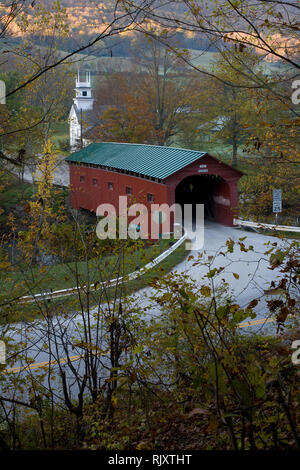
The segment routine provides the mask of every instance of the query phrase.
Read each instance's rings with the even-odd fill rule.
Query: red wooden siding
[[[153,194],[155,204],[161,204],[167,202],[167,190],[166,185],[142,178],[132,176],[95,168],[80,166],[70,164],[70,171],[71,203],[73,208],[83,208],[95,212],[98,206],[102,203],[109,203],[115,206],[117,213],[118,213],[119,196],[126,196],[126,187],[131,188],[131,194],[128,198],[128,205],[135,203],[143,203],[150,211],[151,202],[147,200],[147,194]],[[113,183],[113,190],[109,189],[108,184]],[[84,182],[80,182],[80,176],[84,176]],[[97,179],[97,187],[93,183],[93,179]]]
[[[225,225],[233,226],[233,218],[237,216],[238,199],[237,182],[243,174],[207,154],[203,157],[163,180],[165,184],[152,181],[148,179],[93,167],[82,166],[71,164],[69,166],[70,172],[71,204],[73,208],[83,208],[95,212],[101,203],[108,203],[113,204],[118,215],[119,196],[126,196],[126,187],[131,188],[131,194],[128,198],[128,205],[135,203],[143,203],[150,213],[151,202],[147,195],[152,193],[155,205],[166,203],[170,206],[175,203],[175,190],[177,185],[188,176],[200,175],[219,175],[223,180],[214,187],[213,195],[216,221]],[[109,189],[109,183],[113,183],[113,189]],[[84,176],[84,181],[79,180]]]

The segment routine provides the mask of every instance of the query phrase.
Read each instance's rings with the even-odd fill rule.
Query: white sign
[[[206,173],[208,172],[207,165],[208,164],[203,164],[199,165],[199,168],[198,173]]]
[[[276,213],[281,212],[282,210],[282,194],[281,189],[276,189],[278,190],[273,190],[273,212]]]

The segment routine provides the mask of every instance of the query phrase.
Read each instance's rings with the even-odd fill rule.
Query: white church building
[[[84,137],[84,131],[91,127],[91,123],[93,107],[94,99],[92,98],[91,85],[91,79],[90,72],[85,72],[84,81],[81,80],[80,71],[78,71],[75,90],[76,96],[73,100],[73,102],[69,115],[70,135],[70,147],[72,152],[87,145],[88,141]]]

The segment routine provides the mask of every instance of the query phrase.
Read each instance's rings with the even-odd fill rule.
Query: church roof
[[[99,105],[96,110],[92,109],[88,110],[81,110],[77,107],[75,103],[74,102],[71,109],[73,108],[76,114],[78,122],[81,123],[81,117],[83,123],[86,130],[95,125],[99,124],[99,120],[102,113],[107,110],[110,106],[108,105]]]
[[[197,151],[170,147],[141,144],[119,143],[104,142],[102,143],[93,143],[67,157],[65,161],[87,164],[88,163],[110,168],[129,171],[139,174],[154,178],[164,179],[193,162],[206,155],[206,152]]]
[[[91,110],[81,110],[77,107],[75,103],[74,102],[72,106],[75,112],[79,123],[81,122],[81,118],[83,122],[87,124],[89,123],[89,118],[90,120],[94,112]]]

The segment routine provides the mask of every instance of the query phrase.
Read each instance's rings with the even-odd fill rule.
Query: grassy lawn
[[[25,265],[19,264],[8,271],[7,267],[0,271],[0,302],[5,302],[7,298],[16,300],[21,296],[79,286],[107,281],[130,273],[144,266],[158,256],[162,252],[168,249],[170,244],[174,243],[174,239],[163,239],[160,247],[160,243],[146,243],[140,240],[133,245],[128,243],[121,259],[117,252],[113,253],[104,252],[100,257],[85,261],[61,263],[50,265],[29,267]],[[18,178],[6,172],[1,179],[1,184],[4,189],[0,192],[0,206],[4,211],[0,216],[0,224],[3,230],[7,232],[7,219],[9,212],[19,206],[21,210],[19,217],[22,217],[22,208],[31,197],[34,190],[32,185],[25,183],[21,185]],[[164,261],[138,279],[125,283],[123,292],[133,292],[148,285],[155,277],[160,276],[164,273],[169,271],[187,256],[184,243]],[[16,302],[12,306],[8,315],[9,321],[17,321],[24,318],[29,319],[35,318],[41,314],[36,304],[27,304]],[[59,307],[73,309],[74,296],[54,300],[50,305],[55,309]],[[106,291],[106,296],[115,296],[115,289],[111,288]],[[55,202],[59,199],[56,193],[61,192],[63,197],[67,191],[55,189]],[[100,291],[93,291],[95,296],[99,299]],[[5,252],[6,248],[1,255],[0,263]],[[1,320],[7,322],[7,317]],[[98,301],[94,298],[94,302]]]
[[[185,242],[162,262],[138,278],[134,280],[123,283],[118,288],[109,286],[95,290],[91,288],[88,301],[90,307],[100,304],[104,304],[108,301],[126,296],[152,284],[154,280],[163,276],[169,272],[187,257],[189,253],[185,248]],[[71,312],[87,308],[87,295],[80,295],[76,294],[51,300],[28,303],[22,303],[18,302],[12,306],[11,310],[5,319],[0,319],[0,323],[14,322],[23,320],[30,321],[43,316],[42,312],[46,311],[51,315],[67,315]],[[49,270],[47,273],[41,273],[40,281],[39,285],[32,286],[37,291],[46,285],[50,288],[46,280],[50,281],[53,285],[61,289],[67,286],[76,286],[76,276],[68,274],[69,279],[63,278],[70,266],[57,265]],[[154,245],[146,251],[147,254],[142,255],[144,263],[155,257],[159,254],[159,247]],[[124,266],[124,270],[128,273],[135,270],[135,259],[128,259]],[[96,270],[90,272],[90,283],[98,281],[100,272]],[[82,264],[81,268],[83,273],[80,279],[80,285],[86,285],[86,275],[84,272],[84,267]],[[164,239],[163,246],[164,251],[169,247],[169,241]],[[107,279],[113,277],[113,271],[106,270]],[[43,310],[40,305],[44,305]],[[27,282],[30,283],[29,277]]]
[[[0,192],[0,207],[5,210],[9,210],[16,205],[21,204],[25,202],[30,199],[33,193],[33,187],[31,184],[25,183],[22,185],[17,177],[7,172],[1,175],[1,187],[3,188]]]
[[[7,228],[8,214],[14,211],[18,206],[22,211],[22,208],[32,197],[34,193],[35,189],[32,184],[24,182],[23,184],[19,181],[18,177],[8,172],[3,173],[5,174],[1,174],[0,185],[1,189],[0,194],[0,208],[2,209],[2,213],[0,215],[0,232],[7,232],[8,226]],[[53,188],[53,193],[55,193],[55,200],[57,201],[61,199],[61,197],[65,198],[67,195],[67,190],[55,188]]]
[[[66,119],[66,121],[58,122],[53,125],[53,131],[54,139],[69,138],[69,125],[67,121]]]
[[[6,291],[18,290],[19,295],[29,295],[47,291],[52,291],[84,285],[91,283],[108,281],[122,275],[126,275],[144,266],[155,258],[160,255],[160,247],[158,243],[145,246],[143,242],[139,241],[136,248],[133,246],[124,248],[122,255],[118,252],[108,255],[86,261],[82,261],[65,263],[59,263],[52,266],[46,266],[29,268],[25,266],[23,271],[18,267],[19,271],[12,271],[9,276],[5,272],[5,280],[0,275],[0,280],[5,281],[5,285]],[[174,239],[169,240],[162,240],[162,252],[168,249],[170,244],[174,243]]]
[[[69,125],[67,121],[68,120],[65,121],[56,123],[53,127],[53,134],[51,138],[52,141],[55,147],[59,153],[60,153],[67,156],[70,152],[61,148],[60,145],[61,142],[65,144],[69,142],[70,135],[69,134]]]
[[[10,212],[14,212],[18,205],[21,209],[26,203],[32,197],[34,189],[31,184],[25,183],[22,185],[17,177],[7,172],[1,174],[0,181],[0,188],[1,186],[0,195],[0,233],[6,233],[9,231],[8,218]]]
[[[30,200],[34,193],[35,189],[32,184],[25,182],[23,184],[19,181],[18,177],[8,172],[2,174],[0,182],[1,189],[0,194],[0,206],[4,211],[8,211],[12,210],[19,205],[23,205]],[[68,190],[60,189],[54,187],[53,192],[56,198],[60,195],[67,194]]]
[[[211,71],[214,64],[220,57],[220,52],[215,52],[204,50],[193,49],[189,48],[191,49],[187,49],[190,55],[191,63],[197,67],[206,70]],[[261,63],[261,65],[265,74],[270,75],[277,73],[284,73],[284,67],[280,67],[276,62],[268,62],[264,60]]]

